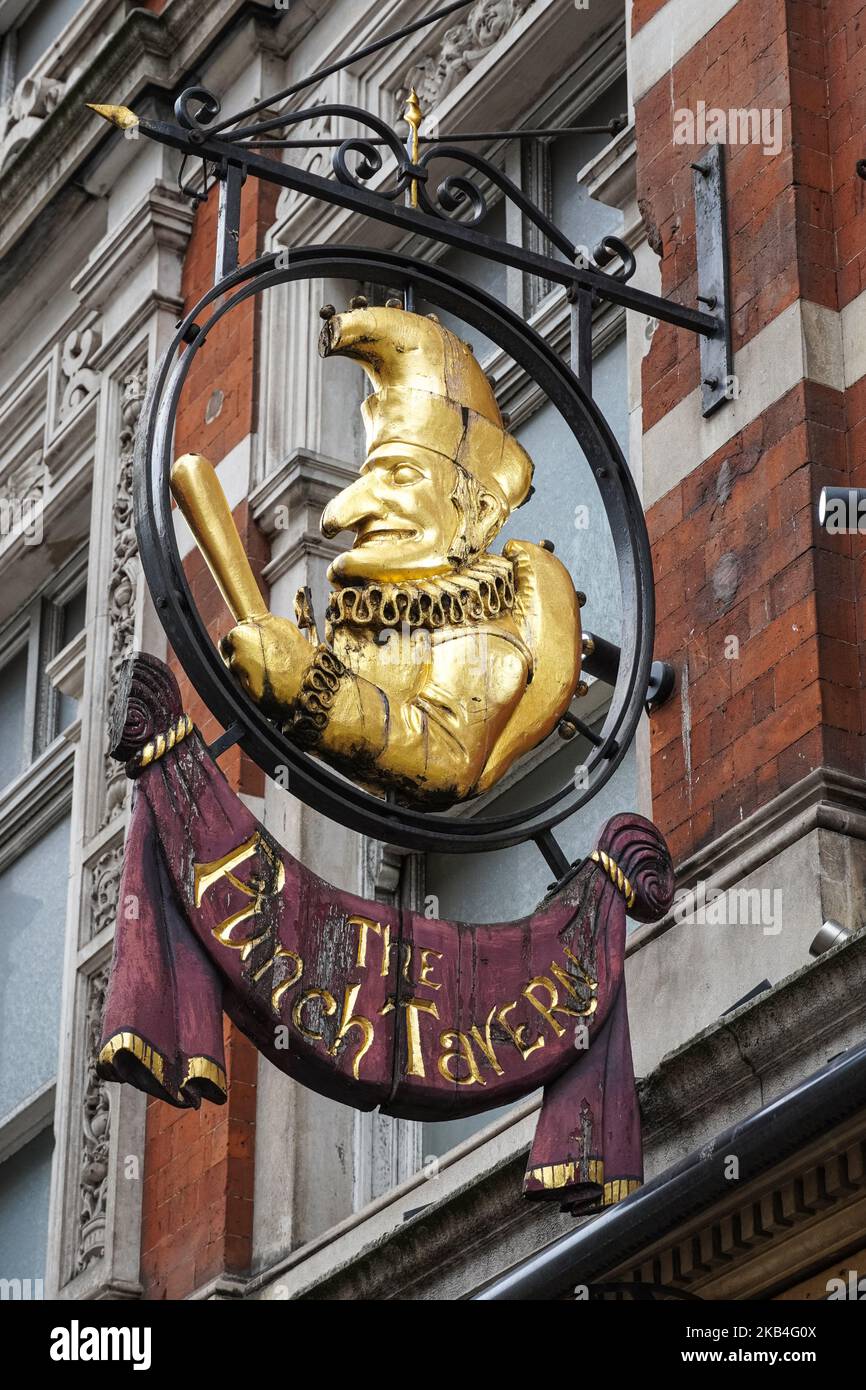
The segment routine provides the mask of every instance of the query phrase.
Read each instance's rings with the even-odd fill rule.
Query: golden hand
[[[238,625],[220,643],[223,658],[256,702],[270,715],[286,718],[313,657],[313,650],[294,622],[270,614],[250,566],[224,494],[212,465],[203,456],[186,454],[176,461],[171,472],[172,492]]]
[[[221,639],[220,648],[224,661],[253,699],[269,717],[287,717],[298,694],[301,684],[314,656],[314,650],[295,624],[288,619],[271,614],[242,621]]]

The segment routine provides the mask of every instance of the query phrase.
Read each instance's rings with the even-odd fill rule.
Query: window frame
[[[22,651],[27,650],[27,666],[21,771],[4,787],[0,787],[0,803],[6,798],[7,792],[31,772],[34,766],[66,732],[57,728],[60,708],[60,692],[52,683],[45,668],[77,638],[63,642],[63,611],[65,606],[87,588],[87,548],[83,547],[10,618],[0,631],[0,674]]]

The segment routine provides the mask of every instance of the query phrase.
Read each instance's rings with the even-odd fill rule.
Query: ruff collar
[[[436,629],[450,625],[473,624],[482,620],[499,617],[513,609],[515,598],[513,565],[502,556],[485,553],[452,573],[425,580],[412,580],[401,583],[373,583],[343,586],[332,590],[326,614],[328,632],[341,625],[380,629],[398,627],[405,621],[412,628]]]

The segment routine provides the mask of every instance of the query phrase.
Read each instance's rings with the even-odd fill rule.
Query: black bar
[[[557,883],[569,872],[571,866],[559,844],[550,830],[544,830],[534,837],[535,841],[549,868],[554,875]]]
[[[421,145],[468,143],[508,139],[520,140],[558,137],[571,134],[615,134],[624,128],[620,118],[603,125],[537,129],[526,129],[419,137]],[[337,148],[342,145],[347,137],[320,137],[307,140],[301,139],[280,140],[250,139],[243,144],[242,148],[275,148],[288,149]],[[365,137],[365,143],[382,147],[388,143],[382,137]]]
[[[241,119],[253,113],[267,108],[314,85],[325,78],[364,58],[374,54],[419,30],[430,26],[451,14],[468,7],[475,0],[453,0],[453,2],[423,18],[413,22],[350,54],[334,63],[291,85],[282,91],[264,98],[228,119],[214,126],[212,133],[216,134]]]
[[[569,289],[568,296],[571,306],[571,367],[581,384],[590,395],[592,392],[593,355],[592,330],[593,292],[584,288]]]
[[[241,192],[244,180],[244,171],[238,164],[229,164],[220,179],[217,239],[214,284],[231,273],[239,266],[239,250],[241,203]]]
[[[677,304],[631,286],[600,271],[569,264],[502,242],[473,228],[388,201],[370,190],[346,184],[243,150],[243,163],[247,172],[302,194],[367,215],[413,233],[418,233],[555,282],[592,289],[603,299],[694,332],[713,336],[719,334],[719,322],[715,316]],[[140,121],[141,132],[161,143],[221,165],[241,156],[240,147],[204,136],[193,141],[181,128],[161,122]]]
[[[218,759],[221,755],[239,742],[245,735],[246,729],[243,723],[239,721],[233,724],[226,730],[209,746],[207,751],[214,760]]]
[[[579,733],[595,747],[601,747],[605,744],[605,739],[597,733],[589,726],[577,716],[570,712],[565,716],[563,716],[563,721],[573,725]]]
[[[607,640],[587,631],[584,635],[585,644],[592,647],[590,651],[583,650],[582,669],[590,675],[610,685],[615,686],[618,674],[620,661],[620,648]]]

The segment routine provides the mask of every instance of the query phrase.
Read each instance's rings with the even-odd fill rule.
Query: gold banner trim
[[[130,1052],[155,1078],[166,1090],[170,1090],[165,1081],[165,1060],[162,1055],[135,1033],[125,1031],[116,1034],[105,1043],[99,1054],[98,1060],[100,1064],[110,1065],[119,1052]]]
[[[629,880],[613,859],[603,851],[596,849],[590,854],[590,859],[601,866],[611,880],[614,885],[623,896],[629,909],[633,907],[636,895],[633,887]]]
[[[182,1092],[191,1080],[198,1079],[207,1079],[219,1089],[223,1094],[227,1094],[227,1082],[226,1075],[223,1069],[209,1058],[202,1056],[196,1056],[189,1059],[186,1074],[180,1088]]]

